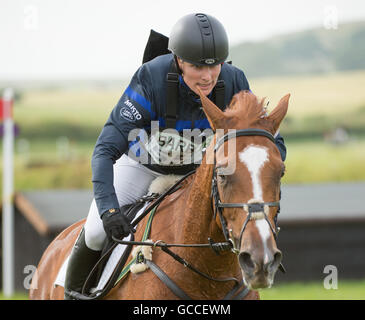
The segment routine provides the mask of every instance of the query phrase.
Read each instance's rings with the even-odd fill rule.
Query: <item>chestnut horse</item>
[[[282,255],[276,244],[276,226],[275,219],[278,209],[280,186],[280,180],[284,172],[284,167],[279,151],[274,142],[273,135],[278,131],[280,123],[287,113],[289,94],[282,98],[274,110],[268,116],[264,107],[264,99],[260,100],[250,92],[243,91],[235,95],[224,113],[201,93],[201,99],[204,111],[214,132],[223,131],[225,135],[219,139],[216,134],[195,174],[183,181],[180,189],[165,198],[157,209],[152,225],[150,236],[154,241],[161,240],[167,243],[197,244],[206,243],[209,238],[217,242],[231,241],[232,250],[216,253],[210,248],[196,248],[178,247],[171,250],[188,262],[201,272],[215,279],[234,278],[245,283],[249,290],[243,299],[259,299],[259,293],[254,289],[271,287],[275,274],[281,263]],[[30,292],[30,299],[63,299],[63,288],[53,286],[59,270],[70,251],[85,221],[83,220],[67,228],[52,242],[43,255],[37,269],[37,280]],[[171,256],[156,247],[153,251],[152,261],[167,274],[170,279],[191,299],[223,299],[237,284],[233,281],[215,281],[204,277],[179,263]],[[163,300],[179,298],[148,268],[143,273],[135,274],[130,273],[114,287],[103,299],[159,299]],[[135,235],[136,242],[141,239],[147,222],[146,218],[139,222]],[[236,168],[229,174],[222,173],[232,162]],[[229,144],[234,141],[235,152],[229,152]]]

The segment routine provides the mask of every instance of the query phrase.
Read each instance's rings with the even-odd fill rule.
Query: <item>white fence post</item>
[[[3,145],[3,212],[2,231],[3,259],[2,263],[3,267],[3,292],[5,297],[11,297],[14,293],[14,229],[13,194],[14,196],[13,187],[13,178],[14,165],[13,161],[14,149],[14,123],[12,117],[12,112],[13,90],[9,88],[4,90],[3,97],[3,115],[4,119],[3,122],[4,126]]]

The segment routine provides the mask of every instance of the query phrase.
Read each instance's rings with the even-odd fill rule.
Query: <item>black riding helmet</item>
[[[190,14],[183,17],[176,23],[171,32],[168,44],[168,49],[183,60],[196,65],[216,65],[225,61],[228,55],[228,38],[225,30],[222,24],[217,19],[210,15],[199,13],[195,14]]]

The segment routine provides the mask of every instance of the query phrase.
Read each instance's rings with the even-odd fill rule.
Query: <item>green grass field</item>
[[[260,79],[254,79],[250,81],[253,92],[260,97],[267,97],[270,101],[269,105],[271,109],[275,106],[281,97],[288,93],[291,94],[288,116],[295,118],[301,118],[321,114],[327,116],[339,114],[346,114],[357,110],[365,106],[365,92],[363,89],[365,86],[365,71],[353,71],[351,72],[346,72],[311,76],[291,77],[281,77]]]
[[[0,293],[0,300],[28,300],[28,295],[24,293],[16,293],[11,297],[10,298],[6,297],[5,297],[3,293]]]
[[[310,136],[311,132],[318,135],[339,125],[358,130],[365,131],[365,75],[365,71],[354,71],[324,75],[296,77],[282,77],[250,80],[252,91],[260,97],[266,97],[270,102],[268,110],[272,110],[276,105],[281,97],[287,93],[291,93],[288,115],[281,128],[282,133],[286,135],[305,134]],[[26,138],[49,139],[64,135],[66,135],[71,139],[88,139],[95,140],[112,109],[118,101],[124,89],[122,86],[112,89],[106,89],[102,87],[66,89],[41,89],[25,90],[20,93],[21,98],[16,104],[14,111],[15,121],[19,124],[21,131],[20,136]]]
[[[286,184],[359,181],[365,181],[365,139],[355,139],[343,145],[334,145],[320,141],[311,140],[298,142],[292,141],[287,142],[286,173],[281,182]],[[32,144],[29,153],[17,153],[15,163],[15,190],[45,189],[92,188],[91,179],[91,168],[90,161],[94,143],[74,143],[68,157],[58,152],[56,143],[49,142],[39,142]],[[1,169],[0,178],[2,174]]]
[[[298,282],[276,285],[269,289],[260,290],[260,296],[262,300],[365,300],[365,279],[359,280],[339,280],[337,289],[325,289],[323,285],[320,281],[316,282]],[[27,294],[21,293],[17,293],[10,300],[28,300]],[[5,300],[3,294],[0,294],[0,300]]]
[[[249,79],[252,91],[259,97],[266,97],[270,101],[269,110],[275,106],[281,97],[288,93],[291,94],[288,116],[296,118],[300,118],[310,115],[324,114],[328,116],[334,114],[351,112],[365,106],[365,71],[346,72],[312,76],[263,78]],[[25,90],[21,93],[22,97],[15,109],[15,118],[21,122],[25,119],[30,123],[37,123],[45,119],[74,121],[81,124],[89,123],[96,124],[103,123],[111,110],[117,102],[124,90],[122,86],[106,89],[102,87],[66,89],[39,89]]]
[[[336,146],[313,141],[297,143],[287,142],[288,153],[286,162],[286,172],[282,182],[285,183],[302,183],[360,181],[365,180],[365,140],[356,140],[344,145]],[[33,188],[38,189],[51,188],[87,188],[91,187],[91,172],[90,159],[93,146],[88,146],[84,145],[79,147],[79,153],[75,152],[73,161],[64,161],[55,151],[55,146],[49,146],[49,152],[35,152],[26,160],[20,155],[17,159],[15,168],[16,186],[18,190]]]
[[[361,181],[365,181],[365,139],[355,139],[343,145],[335,145],[321,141],[315,141],[289,142],[286,144],[287,148],[286,173],[282,180],[285,183],[309,183],[332,182]]]
[[[316,282],[310,282],[304,283],[296,282],[285,284],[275,285],[269,289],[260,290],[260,295],[262,300],[365,300],[365,279],[360,280],[339,280],[337,289],[325,289],[323,285],[320,281]]]

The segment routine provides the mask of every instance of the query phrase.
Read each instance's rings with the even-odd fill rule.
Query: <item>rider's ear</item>
[[[281,99],[278,104],[268,117],[268,120],[272,121],[274,125],[274,130],[273,134],[277,132],[281,123],[287,112],[288,108],[288,104],[290,96],[290,94],[288,94],[281,98]]]
[[[198,87],[197,89],[199,93],[203,108],[203,110],[205,113],[212,129],[213,131],[217,131],[215,130],[220,127],[220,124],[222,120],[225,116],[223,112],[209,99],[206,97]]]

